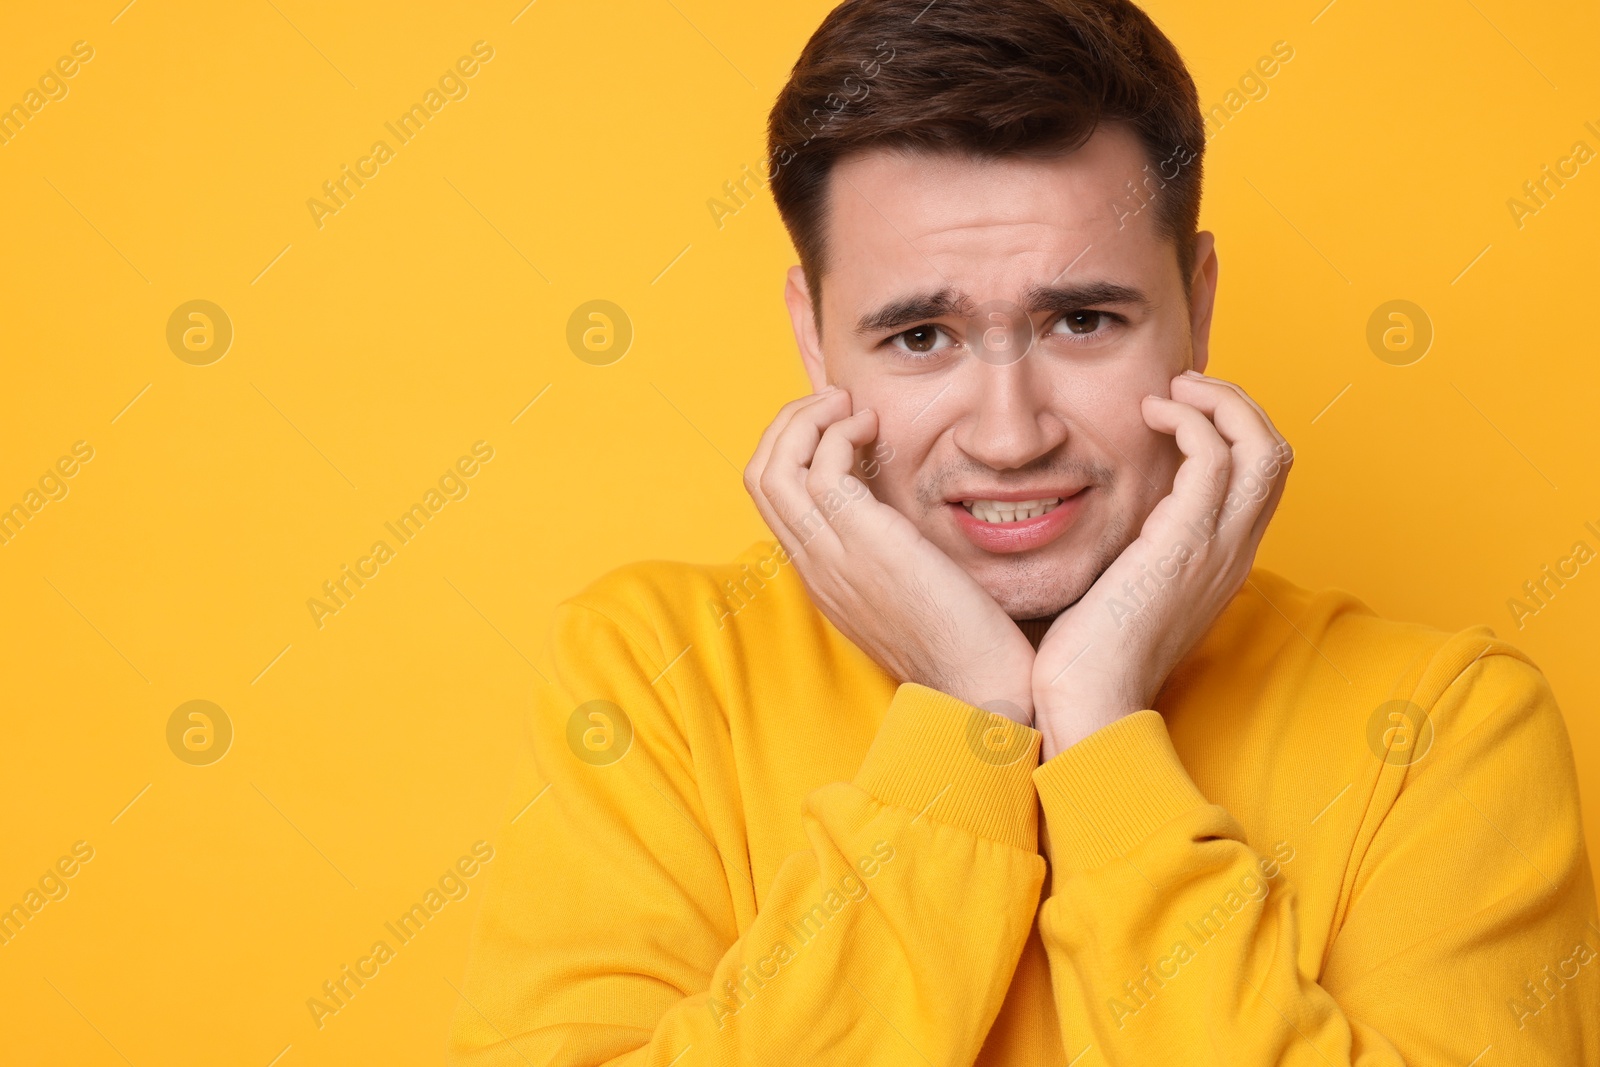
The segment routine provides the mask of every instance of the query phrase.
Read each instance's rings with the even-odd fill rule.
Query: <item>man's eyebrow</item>
[[[947,286],[939,290],[913,294],[896,300],[862,316],[855,327],[858,334],[870,334],[947,317],[968,317],[977,310],[971,298]],[[1151,302],[1140,289],[1110,281],[1093,281],[1066,285],[1032,286],[1026,293],[1024,307],[1030,315],[1042,312],[1065,312],[1103,305],[1122,305],[1144,310],[1151,308]]]
[[[1029,289],[1024,300],[1028,313],[1073,311],[1102,305],[1125,305],[1140,310],[1149,310],[1151,302],[1141,290],[1118,283],[1106,281],[1093,281],[1067,285],[1034,286]]]
[[[894,301],[862,316],[856,325],[856,332],[862,334],[874,333],[944,317],[965,317],[972,312],[973,306],[970,298],[946,286],[940,290],[917,293]]]

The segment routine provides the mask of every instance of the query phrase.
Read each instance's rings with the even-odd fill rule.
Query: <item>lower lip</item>
[[[1055,540],[1072,525],[1082,510],[1089,490],[1085,488],[1066,499],[1044,515],[1008,523],[993,524],[981,521],[968,512],[960,503],[949,504],[958,525],[970,540],[979,548],[992,553],[1017,553],[1039,548]]]

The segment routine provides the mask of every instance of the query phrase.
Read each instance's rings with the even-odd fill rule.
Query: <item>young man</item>
[[[800,255],[785,294],[813,394],[782,409],[751,459],[744,481],[775,536],[726,567],[646,563],[616,571],[559,609],[553,682],[538,697],[524,806],[504,831],[451,1044],[462,1064],[636,1064],[1572,1064],[1600,1062],[1600,929],[1562,714],[1537,668],[1481,626],[1454,635],[1378,618],[1348,594],[1308,592],[1252,563],[1284,485],[1292,453],[1263,411],[1237,386],[1204,375],[1218,266],[1212,234],[1196,232],[1204,135],[1195,88],[1175,49],[1139,9],[1118,0],[850,0],[831,14],[806,48],[770,117],[771,188]]]

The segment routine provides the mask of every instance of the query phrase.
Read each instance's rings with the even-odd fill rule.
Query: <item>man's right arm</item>
[[[742,930],[727,882],[743,849],[742,813],[717,802],[737,789],[701,787],[735,772],[689,750],[682,714],[652,683],[651,661],[624,629],[592,608],[569,603],[559,611],[556,644],[557,682],[543,688],[532,723],[532,762],[524,788],[539,800],[511,820],[498,846],[451,1041],[452,1062],[464,1064],[576,1064],[972,1063],[999,1010],[1035,915],[1046,865],[1037,848],[1036,797],[1032,781],[1040,734],[919,684],[901,684],[854,779],[822,785],[807,796],[800,812],[808,847],[788,857]],[[579,704],[602,699],[624,710],[632,727],[630,748],[617,760],[568,747],[569,721]]]

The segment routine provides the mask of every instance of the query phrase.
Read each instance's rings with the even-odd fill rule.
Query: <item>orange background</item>
[[[0,551],[4,686],[0,907],[20,900],[78,840],[95,852],[0,953],[5,1060],[86,1063],[438,1063],[465,958],[481,872],[336,1015],[315,1022],[305,1003],[528,799],[509,795],[511,758],[541,670],[551,606],[612,566],[643,557],[721,560],[766,534],[736,474],[777,406],[805,388],[779,295],[791,252],[766,193],[718,222],[706,202],[763,159],[764,113],[826,3],[759,5],[720,0],[352,5],[260,0],[231,5],[112,0],[8,11],[0,38],[0,105],[20,101],[78,40],[94,54],[0,149],[5,388],[0,391],[0,507],[21,501],[79,440],[94,452]],[[1279,40],[1295,52],[1210,141],[1204,224],[1218,233],[1222,268],[1212,372],[1245,384],[1298,449],[1297,469],[1261,559],[1302,584],[1350,589],[1380,612],[1452,629],[1486,621],[1542,664],[1565,708],[1581,771],[1591,855],[1600,855],[1600,679],[1594,670],[1600,567],[1590,563],[1519,630],[1506,601],[1600,525],[1592,322],[1600,166],[1589,161],[1520,226],[1506,202],[1582,141],[1600,150],[1595,9],[1569,0],[1528,15],[1509,0],[1198,5],[1159,0],[1148,7],[1188,58],[1207,106],[1217,105]],[[480,40],[494,56],[319,229],[307,205]],[[494,450],[450,501],[320,628],[308,605],[481,440]],[[624,308],[634,334],[624,358],[602,367],[578,359],[565,340],[573,309],[599,298]],[[1418,304],[1435,331],[1424,358],[1398,367],[1368,348],[1369,316],[1395,298]],[[194,366],[168,348],[168,319],[191,299],[223,308],[234,334],[223,358]],[[224,759],[190,766],[167,743],[173,711],[192,699],[216,704],[234,731]]]

